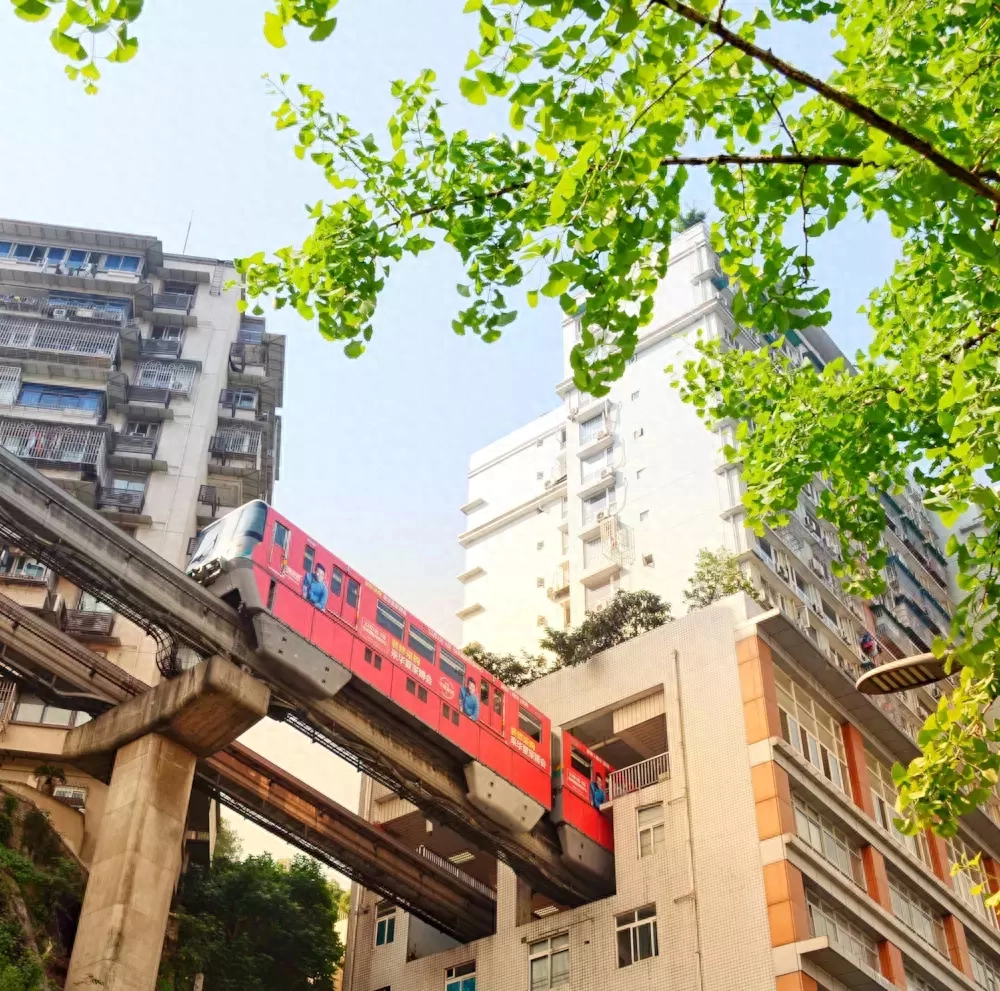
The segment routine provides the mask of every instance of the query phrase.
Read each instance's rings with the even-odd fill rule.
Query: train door
[[[308,596],[315,609],[312,622],[312,642],[344,666],[350,668],[354,636],[339,620],[335,618],[341,611],[346,585],[343,569],[336,560],[330,560],[323,549],[319,548],[318,556],[314,550],[312,577],[308,587]],[[307,556],[311,548],[307,547]]]
[[[345,576],[344,598],[341,610],[341,616],[352,627],[356,626],[361,592],[361,584],[357,578],[348,573]]]
[[[327,612],[337,615],[341,615],[346,589],[347,579],[344,568],[334,561],[331,566],[331,572],[329,586],[329,593],[327,605]]]
[[[502,738],[504,733],[504,711],[506,690],[499,681],[493,680],[490,688],[491,692],[491,697],[489,701],[489,712],[488,719],[490,727]]]
[[[314,607],[304,595],[303,574],[297,570],[296,556],[301,555],[303,563],[307,555],[303,555],[306,542],[303,535],[276,518],[272,529],[269,553],[269,565],[272,572],[267,599],[267,607],[276,618],[307,639],[311,638]]]
[[[279,520],[275,519],[271,535],[271,542],[269,550],[268,565],[272,571],[281,574],[287,564],[290,550],[291,534],[290,529]]]
[[[467,681],[467,667],[465,661],[455,653],[440,646],[438,653],[438,669],[436,673],[435,693],[438,697],[440,717],[439,732],[471,757],[478,758],[480,754],[480,729],[478,716],[472,706],[465,704],[463,690]]]
[[[519,697],[506,699],[505,721],[511,752],[511,781],[517,787],[543,805],[546,809],[551,808],[551,781],[550,726],[548,718]]]

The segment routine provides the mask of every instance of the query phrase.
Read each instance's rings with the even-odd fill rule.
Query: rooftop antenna
[[[182,250],[182,254],[185,254],[187,247],[193,221],[193,209],[188,224],[184,242]]]

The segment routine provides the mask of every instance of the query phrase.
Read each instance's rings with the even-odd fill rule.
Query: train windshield
[[[254,501],[211,524],[202,534],[187,569],[188,573],[201,570],[211,562],[237,557],[249,556],[253,550],[263,539],[267,515],[267,505],[261,501]]]

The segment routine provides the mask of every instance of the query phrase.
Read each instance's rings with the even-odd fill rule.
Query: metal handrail
[[[477,879],[468,874],[441,856],[421,845],[415,850],[418,854],[454,876],[475,890],[492,900],[496,900],[497,895],[496,891]]]
[[[669,752],[665,752],[637,763],[611,772],[608,777],[608,798],[612,801],[622,796],[642,789],[658,782],[662,776],[670,774]]]

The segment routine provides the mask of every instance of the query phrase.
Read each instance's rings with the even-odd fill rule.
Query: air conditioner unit
[[[552,480],[551,479],[544,481],[544,489],[548,489],[554,484]]]
[[[69,315],[69,311],[65,308],[59,307],[61,308],[54,308],[52,312],[52,316],[57,319],[67,319]]]
[[[776,567],[777,574],[784,580],[787,582],[789,581],[789,572],[787,567],[778,564]]]
[[[96,311],[92,309],[76,309],[76,316],[82,318],[92,318],[96,316]]]
[[[598,440],[604,440],[610,436],[609,431],[605,430],[602,430],[597,433],[596,438]]]
[[[600,476],[601,479],[605,479],[614,476],[615,470],[613,467],[605,467],[601,469]]]
[[[607,511],[599,511],[596,515],[596,520],[601,521],[607,518],[609,514]]]
[[[574,419],[578,416],[579,412],[579,406],[575,406],[570,408],[568,413],[570,420]]]
[[[817,521],[812,518],[807,516],[805,519],[805,526],[810,532],[817,536],[821,536],[821,529]]]

